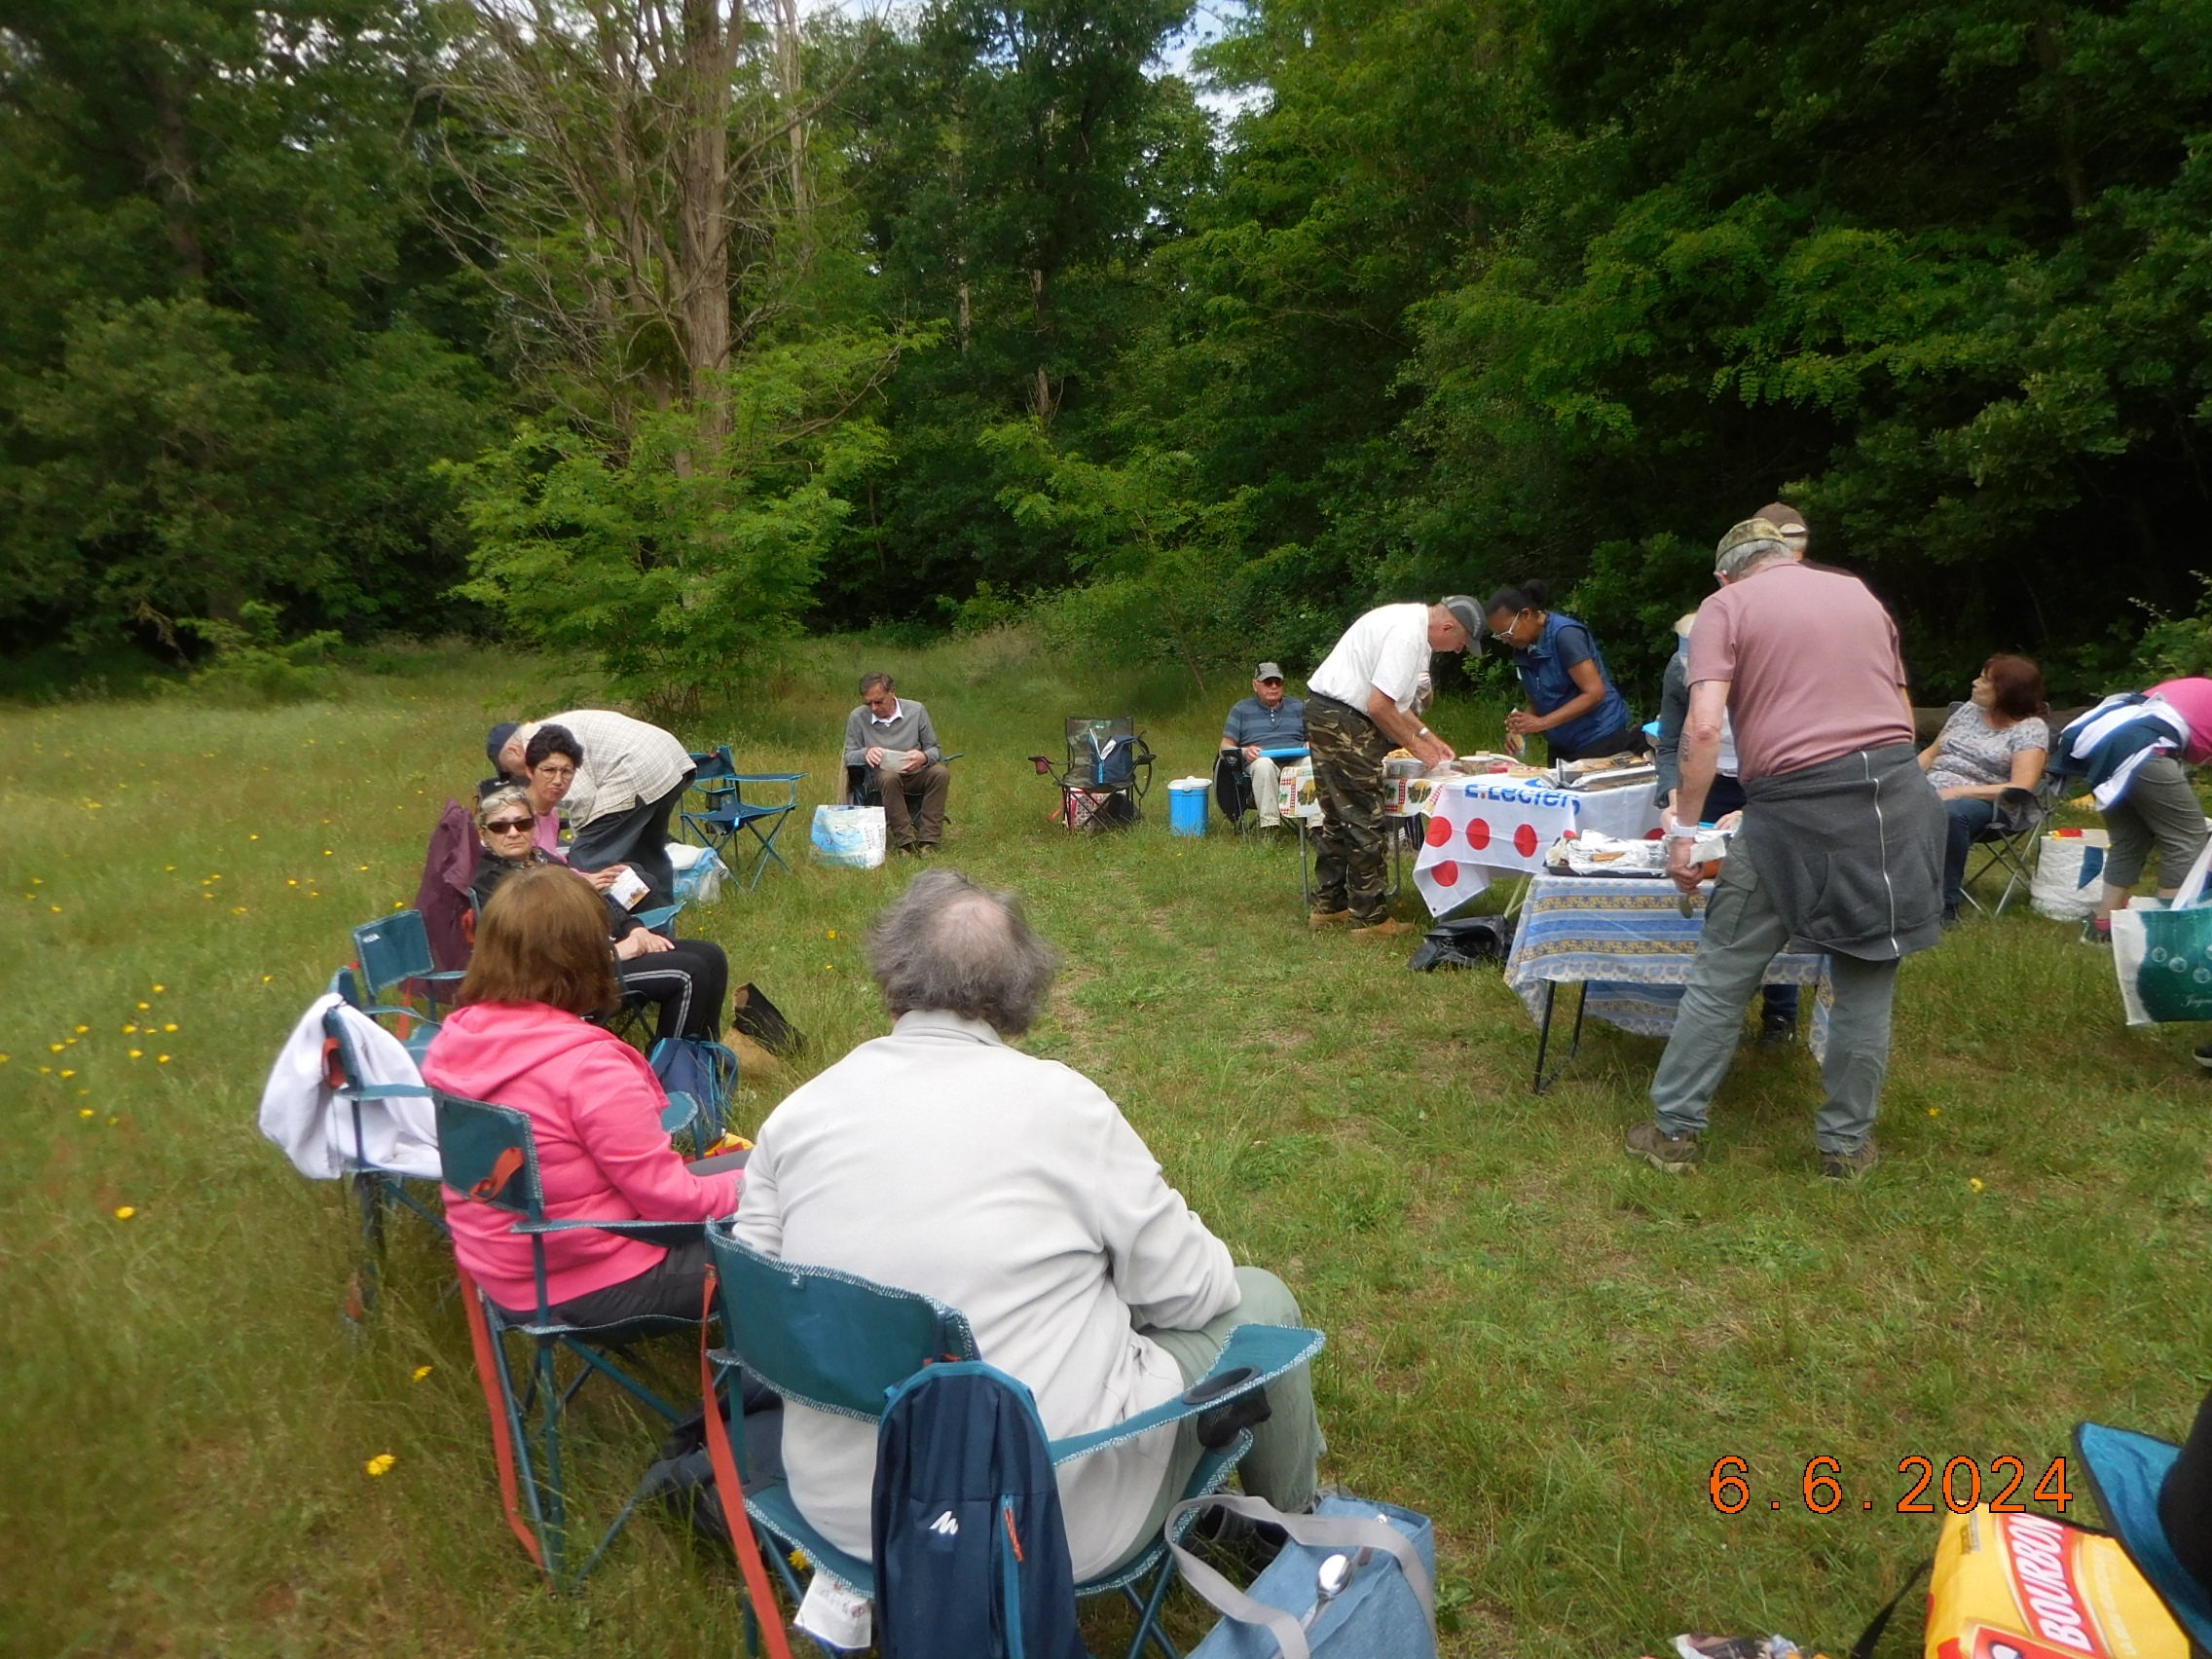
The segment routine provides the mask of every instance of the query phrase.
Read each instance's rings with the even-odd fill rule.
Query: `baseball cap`
[[[1808,536],[1809,529],[1801,512],[1785,502],[1775,501],[1761,508],[1753,517],[1769,521],[1786,538],[1802,538]]]
[[[1480,604],[1469,595],[1448,595],[1439,602],[1462,627],[1468,642],[1464,653],[1469,656],[1479,655],[1484,632],[1484,615]]]
[[[1281,681],[1286,678],[1279,664],[1272,661],[1264,661],[1257,666],[1253,678],[1262,682],[1271,680]]]
[[[507,742],[520,727],[520,722],[502,721],[491,727],[487,738],[486,753],[496,770],[500,767],[500,755]]]

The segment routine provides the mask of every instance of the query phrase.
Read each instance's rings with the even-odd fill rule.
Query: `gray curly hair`
[[[940,867],[923,871],[870,924],[866,938],[867,959],[893,1018],[919,1010],[949,1013],[985,1021],[1004,1037],[1027,1031],[1042,1008],[1056,974],[1057,954],[1026,922],[1018,894],[986,890],[955,870]]]

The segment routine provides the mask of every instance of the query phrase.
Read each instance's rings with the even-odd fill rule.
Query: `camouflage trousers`
[[[1312,697],[1307,703],[1307,729],[1321,818],[1317,833],[1315,911],[1349,909],[1353,925],[1368,926],[1386,918],[1387,846],[1383,809],[1384,760],[1393,743],[1371,719],[1333,700]]]

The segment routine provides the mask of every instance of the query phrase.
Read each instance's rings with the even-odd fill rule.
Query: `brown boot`
[[[1419,931],[1413,923],[1386,917],[1382,921],[1366,926],[1355,926],[1349,929],[1349,937],[1361,940],[1384,940]]]
[[[1327,927],[1347,925],[1351,919],[1349,909],[1321,910],[1315,909],[1309,912],[1309,927],[1317,930]]]

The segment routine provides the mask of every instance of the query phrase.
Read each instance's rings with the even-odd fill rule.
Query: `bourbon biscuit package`
[[[2116,1539],[2036,1513],[1994,1513],[1985,1506],[1946,1517],[1935,1557],[1925,1649],[1926,1659],[2190,1659],[2190,1642]]]

